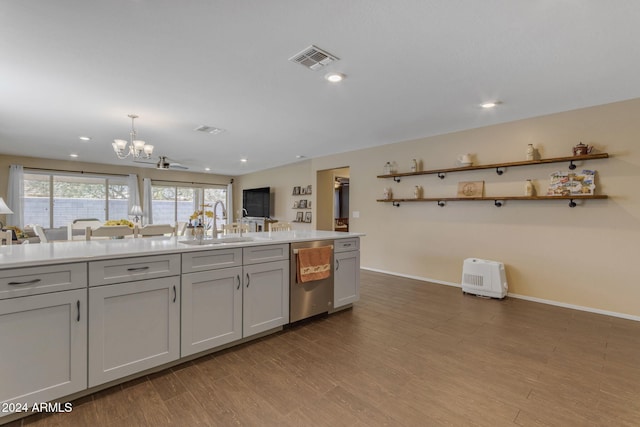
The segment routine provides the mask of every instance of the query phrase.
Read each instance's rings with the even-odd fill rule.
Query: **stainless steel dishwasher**
[[[297,283],[298,258],[297,253],[298,249],[305,248],[313,248],[327,246],[331,246],[333,249],[334,240],[323,240],[321,241],[297,242],[290,245],[290,321],[291,323],[319,314],[330,311],[333,307],[334,283],[334,276],[333,271],[334,259],[333,250],[331,253],[330,266],[331,264],[330,276],[324,279],[303,283]]]

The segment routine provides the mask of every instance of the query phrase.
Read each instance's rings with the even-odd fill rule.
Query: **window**
[[[77,218],[95,218],[101,221],[116,219],[128,218],[128,206],[129,190],[126,177],[91,175],[75,173],[25,171],[24,178],[24,224],[38,224],[46,228],[65,226]]]
[[[197,210],[201,209],[202,204],[212,205],[206,209],[212,209],[215,202],[222,201],[226,209],[227,204],[227,191],[226,186],[216,185],[207,186],[203,185],[187,185],[179,183],[159,183],[157,184],[152,184],[152,201],[153,223],[157,224],[166,223],[174,224],[178,222],[184,222],[189,221],[189,217]],[[224,214],[219,206],[216,213],[219,220],[218,225],[225,223]]]

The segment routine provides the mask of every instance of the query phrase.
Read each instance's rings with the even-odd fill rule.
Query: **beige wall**
[[[636,264],[640,249],[640,119],[640,99],[628,101],[379,147],[315,159],[311,164],[314,171],[350,165],[350,210],[359,212],[360,218],[350,218],[350,230],[368,234],[362,240],[362,267],[451,283],[460,283],[463,259],[473,257],[505,262],[511,294],[616,313],[640,319],[640,289]],[[384,162],[396,160],[400,171],[409,171],[411,158],[422,159],[424,170],[453,166],[457,156],[463,153],[475,153],[478,164],[524,160],[527,143],[533,143],[545,158],[570,155],[572,146],[580,141],[595,145],[599,151],[609,153],[611,158],[586,162],[577,167],[597,170],[597,193],[610,195],[608,200],[589,200],[572,209],[566,201],[509,201],[499,209],[490,202],[450,202],[442,209],[434,203],[403,203],[398,209],[387,203],[377,203],[385,186],[391,186],[396,197],[412,197],[414,185],[423,185],[425,197],[455,196],[458,181],[485,180],[485,195],[523,195],[525,179],[533,178],[539,192],[546,192],[549,173],[558,170],[568,170],[564,163],[507,169],[501,177],[491,170],[449,174],[443,181],[432,175],[403,178],[400,183],[375,177],[383,173]]]
[[[316,198],[315,173],[312,173],[310,160],[305,160],[296,163],[251,174],[241,176],[234,178],[234,194],[235,218],[238,219],[237,212],[242,206],[242,189],[271,186],[272,200],[271,213],[273,218],[281,222],[294,221],[298,210],[293,210],[293,201],[302,199],[311,200],[313,209],[315,209]],[[294,186],[305,186],[312,185],[312,195],[292,196]],[[292,223],[294,230],[314,229],[313,221],[311,224],[301,223]]]

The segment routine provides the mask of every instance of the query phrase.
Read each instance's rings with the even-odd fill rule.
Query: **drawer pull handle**
[[[336,259],[336,272],[339,268],[339,261],[340,260]]]
[[[80,319],[80,300],[77,300],[77,320],[79,323]]]
[[[177,294],[176,286],[174,284],[173,289],[174,296],[173,301],[174,304],[176,302]]]
[[[343,244],[344,247],[350,247],[351,245],[351,243],[346,243],[348,244]]]
[[[136,267],[128,268],[127,271],[136,271],[147,270],[151,267],[147,266],[143,266],[145,267]]]
[[[240,288],[241,281],[240,280],[240,276],[238,273],[237,278],[238,284],[236,289],[239,290]]]
[[[247,281],[246,287],[248,288],[250,283],[250,277],[249,273],[246,273],[246,277]]]
[[[13,286],[20,285],[25,285],[38,283],[42,280],[40,279],[33,279],[33,280],[21,282],[10,282],[7,284]]]

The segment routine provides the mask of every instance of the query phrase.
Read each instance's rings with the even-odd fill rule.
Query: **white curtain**
[[[13,215],[6,215],[7,220],[5,224],[12,226],[16,226],[22,229],[24,226],[24,173],[22,165],[10,165],[10,169],[8,182],[7,199],[6,203],[13,212]]]
[[[230,224],[234,222],[233,200],[233,185],[231,182],[227,187],[227,200],[226,205],[227,217],[226,224]]]
[[[153,224],[152,211],[152,195],[151,178],[143,178],[143,207],[142,205],[143,212],[143,218],[147,218],[146,219],[147,224]]]
[[[128,209],[128,213],[131,213],[133,206],[138,205],[136,206],[141,206],[140,199],[140,194],[138,185],[138,181],[137,174],[129,174],[127,181],[128,186],[129,190]]]

